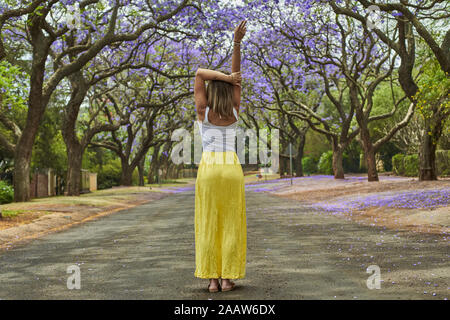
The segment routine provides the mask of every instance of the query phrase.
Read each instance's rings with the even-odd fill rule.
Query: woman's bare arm
[[[232,73],[236,72],[240,72],[241,57],[240,52],[240,45],[241,41],[245,34],[246,28],[246,22],[244,19],[235,30],[233,45],[232,66]],[[233,102],[234,106],[237,110],[239,112],[241,93],[241,85],[233,87]]]
[[[196,73],[194,85],[194,98],[197,112],[199,120],[203,121],[206,108],[207,104],[206,89],[205,81],[210,80],[216,80],[225,81],[230,83],[236,86],[239,86],[241,80],[240,73],[234,73],[231,75],[227,75],[221,72],[207,69],[199,68]]]

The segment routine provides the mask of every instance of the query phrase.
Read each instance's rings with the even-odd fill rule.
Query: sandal
[[[231,281],[230,280],[231,286],[232,287],[223,288],[222,286],[222,291],[230,291],[234,289],[235,287],[235,283]]]
[[[218,287],[216,288],[211,289],[210,287],[211,283],[211,281],[208,285],[208,288],[209,292],[213,293],[216,292],[220,291],[220,284],[218,281]]]

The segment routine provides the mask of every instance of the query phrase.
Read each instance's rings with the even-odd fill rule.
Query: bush
[[[137,168],[136,167],[132,174],[132,185],[134,186],[138,186],[139,184],[139,172]],[[144,180],[145,182],[145,179]]]
[[[419,170],[419,160],[417,154],[411,155],[396,154],[392,159],[393,172],[397,175],[412,176],[418,176]],[[438,176],[450,176],[450,150],[436,150],[436,168]]]
[[[399,153],[399,154],[394,155],[392,158],[392,169],[394,174],[397,175],[403,175],[405,174],[404,161],[404,155]]]
[[[436,163],[437,175],[442,176],[450,176],[450,150],[437,150],[436,153]]]
[[[316,173],[317,171],[317,162],[311,157],[306,157],[302,158],[302,165],[303,171],[305,174],[309,174]]]
[[[14,191],[12,186],[3,181],[0,181],[0,204],[4,204],[13,202],[14,196]]]
[[[121,173],[122,169],[121,166],[120,159],[116,159],[111,161],[99,168],[97,177],[98,181],[98,190],[109,188],[120,185]]]
[[[392,157],[392,162],[393,170],[394,174],[402,176],[418,176],[419,170],[419,162],[418,155],[416,154],[410,155],[396,154],[396,155]]]
[[[331,175],[333,174],[332,161],[333,153],[331,150],[322,154],[319,160],[319,162],[317,166],[318,168],[319,173],[321,173]]]
[[[405,173],[404,172],[405,176],[409,176],[410,177],[414,176],[418,176],[419,170],[419,162],[417,153],[412,155],[408,155],[404,157],[403,161]]]

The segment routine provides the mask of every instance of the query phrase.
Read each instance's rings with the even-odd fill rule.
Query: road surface
[[[0,299],[353,299],[444,299],[448,297],[449,283],[448,243],[445,237],[392,231],[380,228],[359,225],[341,218],[317,212],[296,201],[251,191],[246,191],[248,242],[246,278],[236,281],[236,290],[229,292],[210,293],[206,291],[208,280],[195,278],[194,225],[194,190],[188,190],[124,211],[115,213],[61,232],[48,235],[21,246],[0,253]],[[366,268],[371,265],[380,267],[381,289],[369,289],[367,285],[368,274]],[[81,288],[69,290],[67,286],[67,268],[74,265],[79,267]]]

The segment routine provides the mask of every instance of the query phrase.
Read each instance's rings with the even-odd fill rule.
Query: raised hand
[[[230,81],[228,81],[232,84],[240,87],[241,85],[242,77],[241,72],[235,72],[230,75]]]
[[[234,41],[237,42],[241,42],[242,38],[245,36],[246,30],[246,20],[242,20],[239,25],[235,28],[234,35]]]

